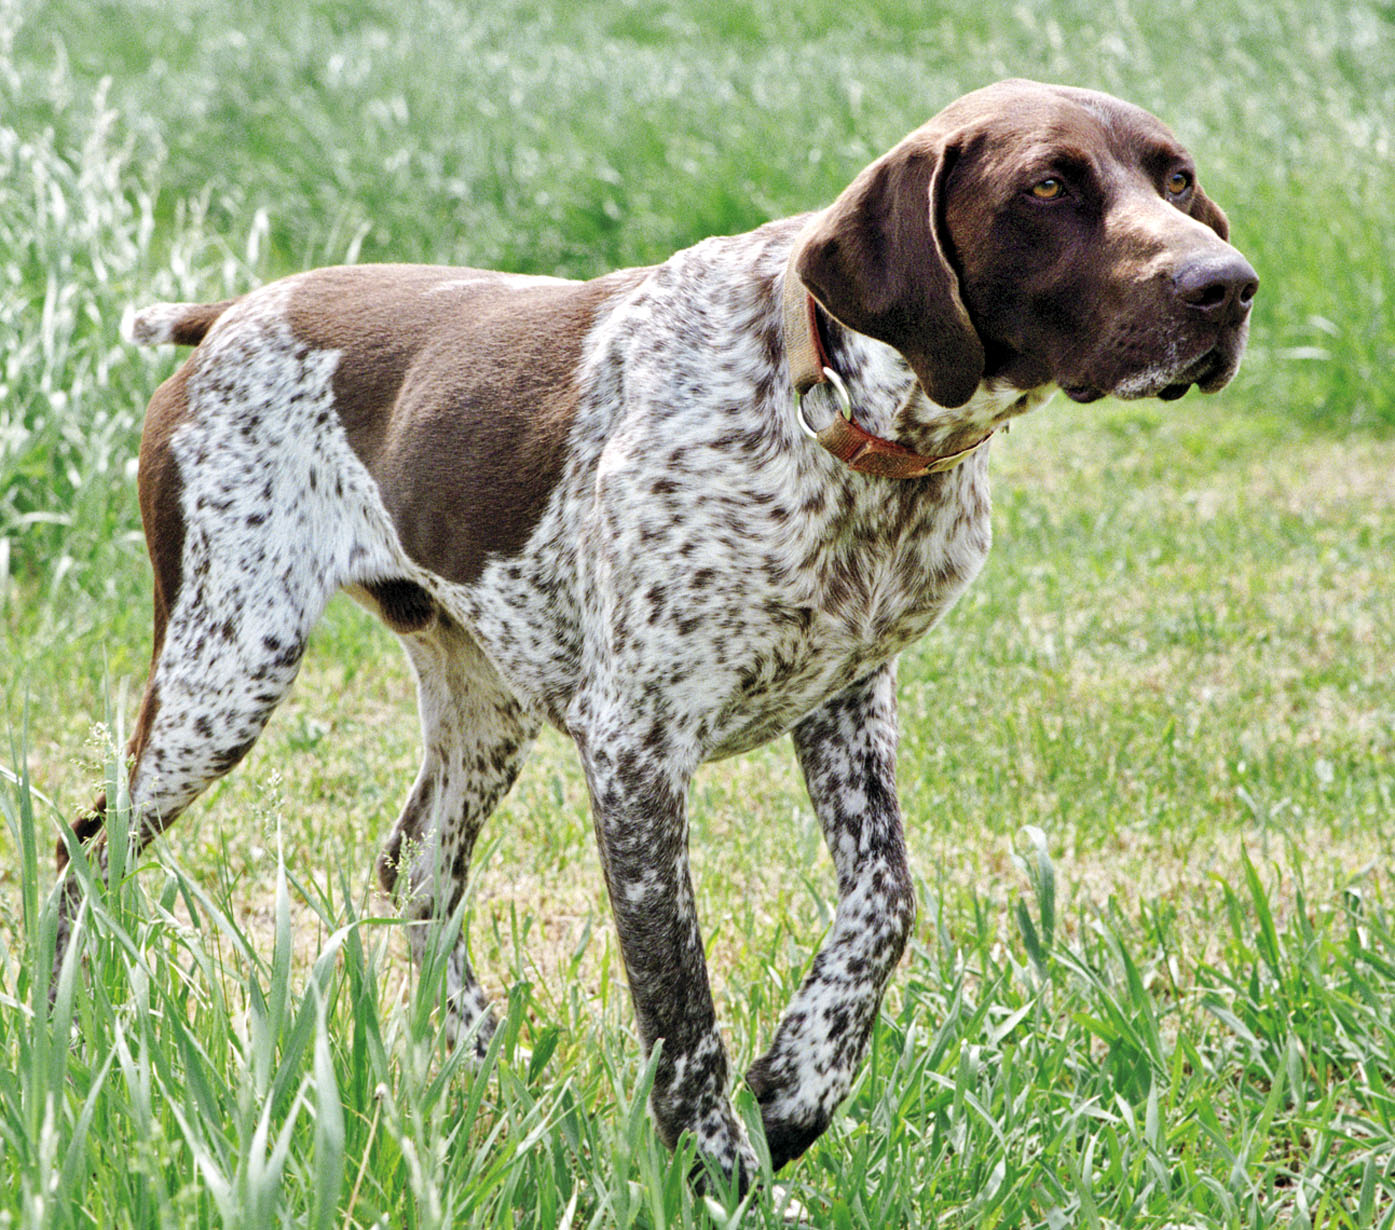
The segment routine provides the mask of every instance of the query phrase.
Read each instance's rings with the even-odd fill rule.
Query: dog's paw
[[[705,1194],[723,1189],[734,1190],[738,1197],[744,1197],[758,1180],[760,1172],[758,1160],[744,1130],[727,1106],[725,1114],[715,1112],[709,1115],[694,1133],[698,1156],[688,1176],[695,1192]]]
[[[766,1056],[756,1061],[746,1073],[746,1083],[755,1095],[760,1107],[765,1135],[770,1154],[772,1171],[777,1171],[803,1154],[825,1131],[831,1118],[815,1104],[808,1104],[807,1099],[800,1098],[787,1080],[781,1081],[770,1058]]]

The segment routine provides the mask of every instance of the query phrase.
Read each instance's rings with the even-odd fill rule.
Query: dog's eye
[[[1064,196],[1066,191],[1064,183],[1057,178],[1051,177],[1043,180],[1034,185],[1031,190],[1033,195],[1038,199],[1048,201],[1057,200]]]
[[[1175,171],[1168,178],[1166,182],[1167,191],[1170,196],[1179,197],[1185,194],[1192,186],[1193,181],[1191,175],[1183,171]]]

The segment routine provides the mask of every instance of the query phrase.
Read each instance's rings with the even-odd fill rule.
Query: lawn
[[[0,1225],[775,1226],[793,1196],[815,1226],[1395,1226],[1395,437],[1395,12],[1389,4],[1243,0],[908,4],[902,0],[709,2],[304,4],[0,1],[0,813]],[[294,691],[251,756],[90,907],[86,964],[47,1002],[52,841],[115,767],[149,658],[149,575],[134,501],[134,457],[145,400],[177,356],[123,346],[115,327],[128,302],[217,298],[301,267],[346,260],[433,260],[578,276],[657,260],[697,239],[827,203],[863,164],[960,92],[1008,74],[1103,87],[1160,113],[1188,144],[1262,282],[1246,366],[1226,392],[1172,403],[1050,404],[993,445],[995,553],[956,611],[901,663],[901,787],[921,906],[917,934],[887,997],[866,1071],[825,1139],[747,1202],[694,1195],[648,1123],[642,1065],[574,754],[548,735],[485,835],[466,915],[475,965],[506,1019],[489,1064],[474,1074],[446,1051],[431,1011],[440,971],[416,972],[370,867],[420,755],[410,675],[389,634],[343,598],[331,604]],[[833,914],[834,878],[787,742],[704,770],[692,795],[694,868],[715,993],[735,1068],[761,1052]]]

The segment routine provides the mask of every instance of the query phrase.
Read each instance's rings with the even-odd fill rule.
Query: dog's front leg
[[[779,1027],[772,1046],[748,1071],[747,1080],[759,1100],[773,1165],[777,1168],[803,1153],[826,1128],[839,1102],[845,1097],[863,1057],[885,984],[904,948],[915,915],[914,896],[907,863],[895,780],[897,735],[894,661],[826,703],[794,728],[794,742],[810,794],[837,871],[839,900],[833,927]]]
[[[755,1174],[755,1157],[727,1097],[728,1063],[717,1028],[689,871],[687,793],[695,763],[657,741],[653,725],[643,723],[647,735],[639,736],[635,723],[592,715],[573,726],[591,794],[594,824],[645,1055],[661,1040],[662,1046],[649,1103],[661,1137],[671,1149],[685,1130],[694,1133],[699,1151],[745,1188]]]

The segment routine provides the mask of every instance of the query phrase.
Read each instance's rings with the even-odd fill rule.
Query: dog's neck
[[[848,390],[854,422],[865,431],[928,457],[943,457],[968,449],[1011,420],[1046,401],[1054,391],[1054,385],[1025,391],[1002,380],[984,379],[968,403],[950,410],[928,399],[910,366],[894,348],[843,326],[819,308],[808,326],[818,330],[817,345]],[[806,420],[820,428],[839,409],[832,385],[826,385],[827,392],[814,392],[807,400]]]

